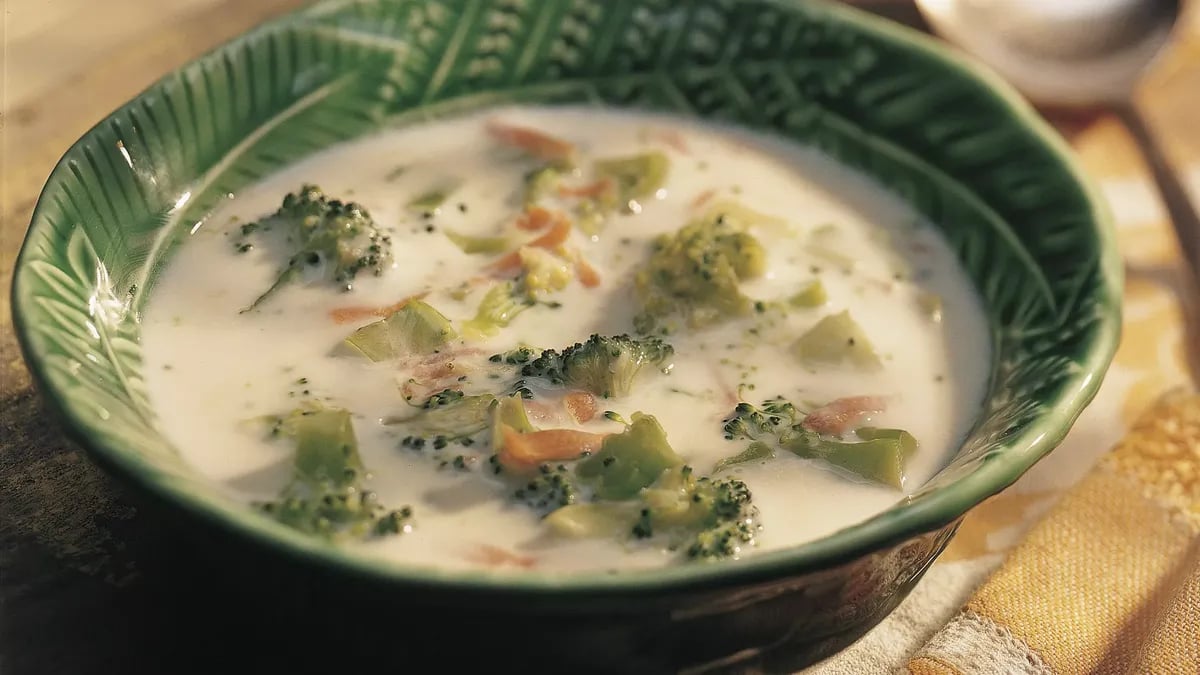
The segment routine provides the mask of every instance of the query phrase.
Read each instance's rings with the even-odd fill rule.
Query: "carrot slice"
[[[501,425],[503,444],[499,454],[500,463],[508,469],[520,472],[527,472],[548,461],[577,459],[585,453],[598,451],[606,435],[569,429],[552,429],[526,433],[521,433],[507,425]]]
[[[480,544],[466,557],[470,560],[491,567],[499,567],[510,565],[527,569],[533,569],[537,563],[537,559],[531,556],[520,555],[499,547],[488,544]]]
[[[586,391],[571,391],[564,396],[563,401],[564,406],[569,414],[575,422],[581,424],[593,419],[597,411],[597,405],[594,395]]]
[[[577,256],[575,259],[576,274],[582,285],[588,288],[594,288],[600,284],[600,277],[596,269],[581,256]]]
[[[708,202],[716,193],[715,189],[710,188],[700,193],[692,200],[691,205],[692,208],[698,208]]]
[[[551,249],[565,242],[571,230],[571,223],[565,218],[560,220],[556,220],[552,228],[538,237],[523,246],[528,246]],[[489,267],[492,272],[506,272],[514,270],[521,265],[521,259],[518,248],[493,262]]]
[[[548,209],[540,206],[533,206],[524,211],[518,218],[516,222],[516,228],[527,231],[538,231],[544,229],[552,224],[567,220],[566,214],[560,211]]]
[[[803,428],[825,434],[841,434],[847,432],[856,423],[868,414],[884,412],[887,403],[883,397],[875,396],[855,396],[837,399],[809,413],[802,422]]]
[[[352,306],[337,308],[330,311],[330,315],[333,321],[338,324],[348,323],[370,317],[385,318],[406,306],[411,301],[424,298],[428,293],[427,291],[408,296],[391,305],[377,307],[363,306]]]
[[[495,139],[504,144],[518,148],[531,155],[540,159],[549,161],[556,160],[572,160],[575,152],[574,146],[569,142],[532,128],[500,122],[496,120],[490,120],[486,128],[488,133]]]
[[[599,197],[615,190],[616,186],[612,178],[608,177],[604,177],[594,182],[578,186],[560,186],[558,190],[560,196],[565,197],[582,197],[586,198]]]

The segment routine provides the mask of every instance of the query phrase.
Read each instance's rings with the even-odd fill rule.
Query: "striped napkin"
[[[1200,673],[1200,394],[1176,390],[1166,395],[1139,418],[1128,434],[1028,532],[1023,540],[949,621],[906,664],[910,675],[1137,673],[1179,675]]]

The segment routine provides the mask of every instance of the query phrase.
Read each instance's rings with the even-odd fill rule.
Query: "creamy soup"
[[[614,570],[723,561],[799,544],[832,533],[888,508],[944,466],[976,418],[990,366],[988,325],[972,285],[935,229],[889,193],[810,149],[709,123],[605,109],[513,107],[393,130],[330,149],[242,191],[210,215],[184,242],[160,276],[142,320],[149,391],[163,430],[191,465],[248,508],[314,536],[414,565],[544,571]]]

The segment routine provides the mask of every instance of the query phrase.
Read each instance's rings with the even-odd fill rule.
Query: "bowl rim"
[[[1093,180],[1083,172],[1066,140],[1001,76],[954,47],[900,23],[848,5],[817,0],[827,18],[900,48],[917,52],[981,86],[980,94],[992,97],[1001,110],[1053,155],[1058,169],[1070,177],[1090,205],[1089,219],[1098,245],[1098,283],[1093,291],[1097,304],[1103,307],[1086,346],[1080,348],[1077,372],[1046,403],[1044,411],[1000,451],[989,456],[969,472],[921,497],[920,501],[901,500],[884,511],[809,542],[714,565],[678,565],[613,573],[587,571],[558,573],[465,571],[409,565],[375,556],[357,554],[301,534],[241,509],[225,508],[211,498],[179,486],[175,477],[138,460],[138,454],[87,433],[93,423],[62,399],[35,348],[24,309],[34,301],[25,291],[26,261],[39,229],[39,217],[53,177],[59,174],[72,153],[115,113],[108,113],[72,144],[56,164],[36,203],[31,222],[14,264],[11,297],[14,333],[36,388],[60,423],[61,430],[99,464],[162,504],[177,507],[229,534],[321,567],[381,583],[454,593],[478,595],[542,594],[569,599],[618,593],[666,593],[768,581],[803,572],[833,567],[955,524],[973,507],[1009,486],[1060,443],[1095,396],[1113,360],[1121,334],[1123,269],[1115,238],[1112,211]],[[175,73],[237,42],[289,21],[322,4],[313,0],[301,7],[268,20],[194,58],[152,83],[129,100],[136,100]],[[804,0],[767,0],[782,5],[801,5]]]

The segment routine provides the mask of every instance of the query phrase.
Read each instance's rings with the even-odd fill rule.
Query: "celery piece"
[[[654,483],[666,469],[683,464],[682,460],[670,446],[664,429],[653,416],[637,412],[632,415],[631,422],[623,432],[606,437],[597,453],[581,461],[578,466],[577,472],[580,479],[592,486],[597,497],[602,499],[619,500],[633,498],[642,489]]]
[[[855,474],[867,480],[898,488],[903,486],[905,460],[913,449],[908,440],[898,435],[891,437],[880,435],[858,442],[849,442],[823,438],[815,432],[803,431],[785,435],[780,442],[784,448],[802,457],[820,460]]]
[[[628,202],[649,197],[662,187],[669,173],[670,161],[665,153],[658,151],[652,151],[632,156],[599,160],[594,163],[595,174],[601,178],[611,178],[616,182],[618,201],[627,212],[630,208]]]
[[[596,538],[617,536],[628,530],[637,513],[636,503],[604,503],[572,504],[558,508],[544,518],[543,522],[554,534],[569,538]]]
[[[509,324],[518,314],[532,306],[532,302],[526,297],[525,293],[519,291],[517,284],[510,280],[493,285],[481,300],[475,316],[463,323],[462,330],[465,336],[472,339],[481,339],[498,334],[499,330]]]
[[[444,233],[450,241],[466,254],[497,254],[502,253],[512,247],[512,242],[508,237],[500,236],[474,236],[461,234],[448,229],[443,228]]]
[[[848,310],[825,317],[792,344],[791,351],[802,362],[810,366],[849,363],[863,370],[876,370],[882,367],[882,362],[871,343],[859,325],[850,317]]]
[[[300,411],[291,415],[284,424],[284,433],[296,440],[296,450],[294,466],[297,477],[314,485],[331,484],[340,488],[354,483],[363,471],[363,465],[358,453],[358,446],[349,411],[331,408]]]
[[[827,302],[828,296],[823,284],[818,278],[807,283],[804,288],[788,298],[787,303],[791,308],[811,308],[823,305]]]
[[[735,455],[722,459],[714,465],[713,474],[737,465],[753,461],[774,459],[775,451],[773,447],[761,441],[754,441],[748,445],[746,449]]]
[[[523,398],[517,394],[498,399],[497,405],[491,409],[491,448],[494,453],[499,452],[503,446],[503,438],[502,427],[507,426],[520,433],[530,433],[538,430],[530,421],[524,406]]]
[[[360,327],[343,340],[340,350],[363,356],[374,362],[389,360],[409,353],[424,354],[431,353],[458,336],[447,318],[427,303],[419,300],[413,300],[386,318]]]

